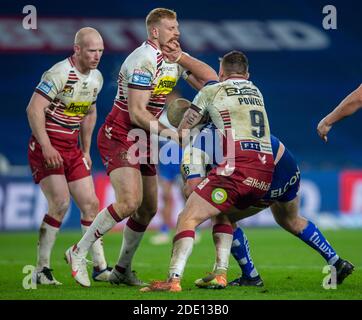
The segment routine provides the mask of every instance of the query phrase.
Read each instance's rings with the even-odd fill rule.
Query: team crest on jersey
[[[152,81],[151,80],[151,74],[142,70],[136,69],[135,69],[132,76],[132,83],[135,84],[143,86],[150,86]]]
[[[225,202],[227,200],[228,196],[226,190],[222,188],[217,188],[213,190],[211,196],[213,202],[217,204],[221,204]]]
[[[68,97],[73,97],[74,91],[74,90],[73,86],[69,85],[65,85],[64,89],[63,90],[63,96]]]
[[[53,87],[53,83],[52,82],[43,80],[38,86],[37,89],[45,93],[46,94],[48,94],[52,88]]]

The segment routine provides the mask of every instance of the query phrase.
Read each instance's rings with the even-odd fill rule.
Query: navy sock
[[[310,246],[321,254],[328,264],[333,265],[338,261],[339,257],[333,248],[325,238],[319,229],[309,220],[306,228],[300,233],[297,236]]]
[[[255,267],[250,255],[250,251],[247,237],[243,232],[241,228],[235,228],[233,235],[233,241],[231,249],[231,252],[233,256],[238,263],[242,271],[242,276],[245,278],[253,278],[259,275]]]

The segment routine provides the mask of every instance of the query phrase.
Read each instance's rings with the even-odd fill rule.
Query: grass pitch
[[[362,230],[347,230],[325,231],[324,234],[340,256],[352,262],[355,266],[355,272],[341,285],[334,289],[325,290],[321,285],[325,275],[322,271],[326,263],[320,255],[297,238],[280,229],[246,229],[254,262],[266,285],[262,288],[248,287],[229,287],[223,290],[198,289],[193,284],[195,279],[205,276],[206,272],[211,271],[214,260],[214,252],[210,230],[203,231],[201,242],[196,244],[186,267],[182,283],[183,291],[179,293],[140,293],[139,288],[126,286],[112,286],[106,283],[92,283],[92,288],[82,288],[71,278],[69,268],[63,260],[64,251],[80,238],[81,232],[60,232],[54,247],[52,257],[52,266],[56,279],[64,284],[60,286],[39,286],[34,290],[25,290],[22,285],[24,276],[23,269],[25,265],[35,265],[36,255],[37,233],[0,233],[0,299],[32,299],[69,300],[73,299],[92,300],[146,300],[151,299],[196,300],[266,300],[307,299],[312,300],[331,299],[362,300],[362,256],[361,252]],[[149,239],[153,232],[147,232],[135,257],[133,267],[140,278],[147,281],[166,278],[170,258],[171,244],[154,246],[149,243]],[[122,238],[120,233],[108,233],[104,238],[105,249],[109,264],[113,266],[117,261]],[[231,256],[228,279],[232,280],[239,275],[239,267]]]

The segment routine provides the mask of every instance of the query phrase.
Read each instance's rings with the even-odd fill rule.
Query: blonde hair
[[[169,19],[177,19],[177,15],[175,11],[169,9],[163,8],[155,8],[149,12],[146,18],[146,27],[148,28],[152,25],[157,23],[161,21],[160,20],[164,18]]]

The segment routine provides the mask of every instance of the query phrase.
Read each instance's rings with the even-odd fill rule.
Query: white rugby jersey
[[[257,87],[253,83],[242,78],[232,77],[222,82],[207,86],[200,90],[194,99],[191,107],[203,115],[208,112],[215,126],[221,131],[224,136],[226,135],[226,130],[232,130],[232,137],[235,142],[240,142],[240,146],[241,150],[247,150],[260,151],[265,153],[272,154],[270,138],[270,131],[268,119],[264,104],[263,96]]]
[[[77,70],[71,56],[55,65],[43,74],[40,82],[34,91],[49,100],[50,104],[46,111],[46,129],[50,136],[78,133],[81,122],[92,106],[96,101],[98,95],[101,90],[103,83],[103,78],[99,70],[95,69],[90,71],[86,76]]]
[[[182,75],[186,78],[183,67],[176,63],[168,63],[164,60],[161,52],[152,41],[148,40],[139,47],[134,50],[125,60],[121,67],[118,80],[118,89],[115,101],[114,108],[117,108],[128,113],[128,106],[127,102],[128,94],[128,88],[133,88],[143,90],[152,90],[151,97],[147,106],[147,110],[155,116],[159,117],[165,105],[166,97],[176,85],[177,82]],[[119,118],[114,115],[113,119]]]

